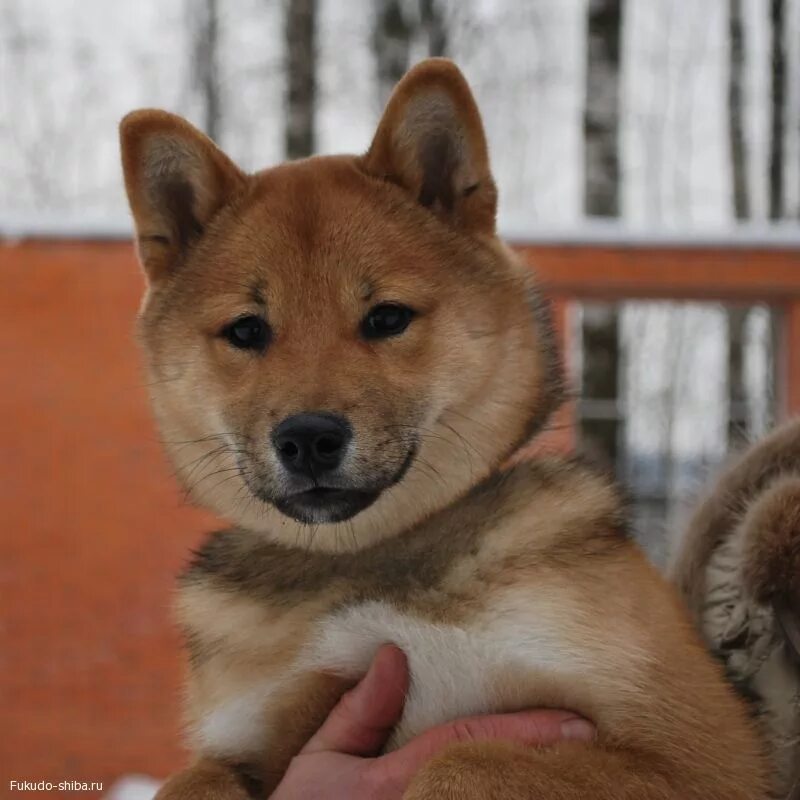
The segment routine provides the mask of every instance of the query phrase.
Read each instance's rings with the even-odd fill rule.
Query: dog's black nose
[[[285,418],[273,431],[273,444],[282,463],[290,472],[316,478],[320,473],[333,470],[340,465],[352,435],[351,429],[346,420],[336,415],[325,413],[302,413]]]

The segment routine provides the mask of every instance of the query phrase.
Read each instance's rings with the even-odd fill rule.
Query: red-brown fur
[[[608,481],[577,462],[545,460],[501,470],[510,453],[545,421],[559,394],[545,309],[532,292],[531,276],[495,236],[496,194],[480,117],[467,84],[452,63],[433,59],[413,69],[397,87],[366,155],[307,159],[247,177],[202,134],[164,112],[136,112],[122,122],[123,165],[149,289],[139,319],[157,416],[179,475],[195,498],[234,520],[239,527],[211,538],[183,579],[178,610],[193,656],[189,690],[189,719],[200,742],[209,717],[258,681],[284,681],[282,690],[264,697],[263,728],[285,733],[291,721],[288,750],[231,754],[229,761],[255,760],[262,775],[277,776],[344,685],[297,666],[319,635],[343,625],[335,615],[368,605],[387,626],[399,614],[411,640],[432,624],[446,636],[497,634],[505,623],[539,627],[550,661],[536,665],[536,651],[490,675],[498,711],[538,705],[570,707],[592,718],[599,730],[594,744],[528,751],[507,743],[453,746],[422,769],[407,798],[654,798],[661,800],[763,797],[761,749],[743,710],[698,641],[673,593],[625,536],[622,505]],[[378,479],[383,490],[373,504],[344,522],[301,523],[273,507],[286,480],[271,454],[270,433],[284,417],[313,408],[348,415],[359,455],[347,469],[355,485]],[[161,798],[216,798],[241,792],[219,757],[216,766],[207,761],[168,782]],[[376,343],[363,340],[358,326],[372,304],[391,300],[413,306],[418,314],[402,336]],[[266,315],[274,336],[263,353],[236,351],[220,332],[242,313]],[[392,479],[411,453],[408,472]]]

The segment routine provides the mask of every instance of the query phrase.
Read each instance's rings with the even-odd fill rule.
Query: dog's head
[[[463,76],[451,62],[435,59],[415,67],[394,90],[369,151],[363,157],[316,157],[245,175],[212,142],[180,118],[160,111],[134,111],[120,125],[124,173],[148,289],[140,315],[140,336],[145,349],[153,401],[164,438],[179,475],[194,498],[239,523],[284,538],[329,548],[358,546],[401,529],[465,492],[501,461],[546,417],[558,391],[547,326],[530,291],[528,270],[516,263],[495,235],[496,194],[479,113]]]

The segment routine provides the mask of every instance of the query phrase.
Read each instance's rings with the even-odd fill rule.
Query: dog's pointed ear
[[[156,110],[140,110],[128,114],[120,124],[121,153],[126,190],[136,229],[139,257],[149,280],[155,282],[164,277],[183,259],[189,247],[202,236],[205,227],[212,218],[246,182],[245,174],[207,137],[179,116]]]
[[[369,150],[361,160],[362,168],[368,173],[397,184],[413,195],[418,202],[462,229],[489,234],[494,233],[497,202],[497,193],[490,169],[487,144],[479,111],[466,80],[454,63],[446,59],[432,58],[422,62],[409,71],[398,84],[390,98]]]

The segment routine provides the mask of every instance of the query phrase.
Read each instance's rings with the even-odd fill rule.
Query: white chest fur
[[[331,671],[356,680],[366,672],[378,648],[388,641],[401,647],[409,661],[411,684],[403,715],[388,746],[395,749],[415,735],[439,723],[465,716],[514,706],[515,685],[507,679],[510,670],[528,670],[581,679],[593,673],[596,662],[585,649],[568,642],[563,632],[564,608],[548,604],[528,605],[523,615],[510,614],[508,607],[471,618],[469,629],[447,624],[437,624],[409,615],[383,602],[371,602],[344,609],[319,621],[316,631],[283,679],[254,685],[207,714],[196,732],[196,742],[204,752],[220,755],[243,755],[264,752],[272,735],[280,736],[280,731],[269,731],[259,710],[268,707],[271,693],[280,693],[298,674],[319,670]]]
[[[452,625],[436,624],[407,615],[384,603],[374,602],[345,609],[321,623],[318,635],[310,644],[301,662],[304,667],[333,669],[346,676],[356,678],[366,672],[376,651],[381,644],[391,642],[399,646],[407,656],[411,675],[411,683],[403,716],[389,744],[390,749],[400,746],[413,736],[437,724],[456,718],[492,711],[507,705],[509,698],[502,695],[506,687],[497,678],[515,666],[563,672],[574,670],[578,662],[572,660],[563,640],[552,627],[541,625],[523,630],[507,619],[490,625],[487,619],[474,619],[468,629]]]

